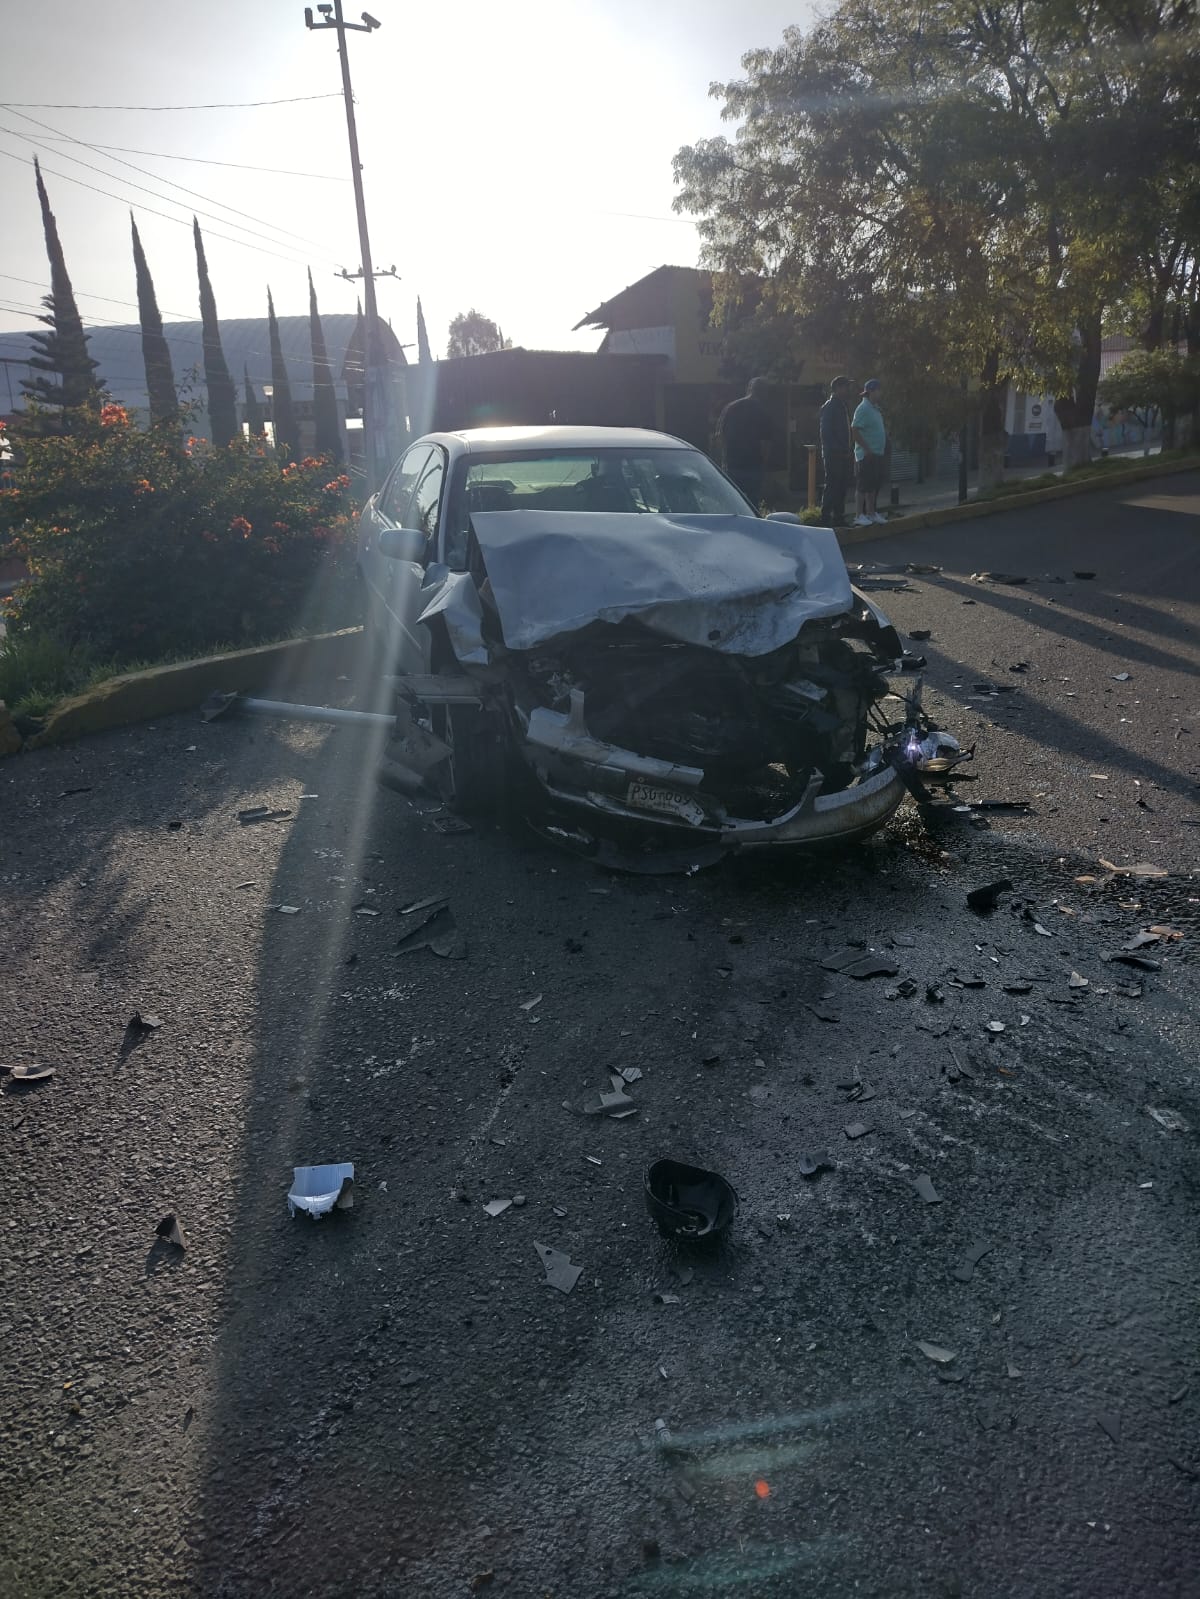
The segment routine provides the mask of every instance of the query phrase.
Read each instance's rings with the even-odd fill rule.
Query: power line
[[[65,151],[48,153],[62,156],[112,181],[123,182],[128,186],[149,194],[167,203],[182,204],[155,190],[125,179],[120,175],[109,172],[105,169],[99,168]],[[151,177],[155,182],[179,189],[186,194],[209,201],[236,215],[250,217],[249,213],[242,212],[211,197],[188,189],[169,180],[160,178],[154,173],[148,172],[118,157],[106,157],[108,159],[138,172],[142,175]],[[231,223],[227,219],[199,209],[197,214],[219,222],[225,226],[233,226],[241,231],[285,248],[294,250],[295,246],[287,244],[286,240],[273,238],[269,235],[260,233],[241,224]],[[45,145],[35,136],[8,127],[0,127],[0,131],[23,139],[38,149],[45,151]],[[317,249],[324,250],[324,245],[295,234],[290,234],[290,230],[285,230],[273,224],[268,224],[276,233],[288,235],[302,243],[313,245]],[[85,141],[71,140],[85,148],[93,148]],[[40,127],[47,126],[32,118],[25,118]],[[331,261],[330,257],[322,256],[322,260]],[[260,218],[250,218],[254,220],[265,220]],[[25,115],[18,111],[17,115]],[[50,132],[58,132],[51,128]]]
[[[70,175],[43,168],[43,172],[61,181],[66,181],[114,200],[137,211],[156,216],[191,230],[191,223],[141,203],[135,202]],[[261,255],[270,256],[293,266],[305,266],[304,259],[297,255],[289,256],[281,255],[279,251],[266,249],[260,245],[254,245],[245,240],[211,230],[206,230],[206,236],[233,243]],[[32,159],[4,149],[0,146],[0,154],[32,167],[34,163]],[[129,182],[112,174],[101,173],[120,182]],[[216,218],[225,225],[237,225],[225,223],[224,219]],[[155,195],[156,198],[166,199],[167,197]],[[132,187],[142,187],[138,185],[128,184]],[[283,241],[272,241],[281,245]],[[149,194],[154,191],[146,190]]]
[[[321,94],[275,100],[191,105],[157,105],[151,106],[21,102],[9,102],[1,103],[5,109],[77,109],[114,111],[167,111],[213,109],[234,109],[292,104],[340,97],[335,93]]]
[[[202,158],[167,152],[146,151],[139,148],[114,146],[106,144],[90,143],[88,147],[94,150],[107,152],[112,151],[149,157],[203,164],[273,175],[281,175],[313,180],[346,183],[351,180],[336,175],[312,173],[290,169],[279,169],[244,163],[237,163],[209,158]],[[46,135],[46,142],[77,142],[67,135]]]

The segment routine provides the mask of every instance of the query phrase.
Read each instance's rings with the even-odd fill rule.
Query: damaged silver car
[[[677,439],[643,430],[543,426],[430,435],[411,445],[360,520],[359,564],[365,590],[368,634],[380,670],[394,676],[400,707],[389,763],[402,786],[431,788],[465,811],[496,806],[515,783],[527,806],[556,813],[564,832],[631,826],[675,844],[700,840],[727,849],[864,837],[883,826],[929,761],[953,759],[956,744],[930,727],[915,692],[896,692],[892,679],[925,663],[905,655],[896,631],[870,600],[853,589],[835,535],[777,515],[763,519],[705,455]]]

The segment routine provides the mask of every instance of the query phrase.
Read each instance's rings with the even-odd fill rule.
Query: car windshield
[[[467,457],[459,469],[448,530],[448,560],[457,565],[465,558],[468,517],[476,511],[530,510],[721,515],[754,515],[752,507],[704,454],[691,448],[649,448],[635,449],[585,449],[511,453]]]

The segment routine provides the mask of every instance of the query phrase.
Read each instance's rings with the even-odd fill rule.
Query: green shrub
[[[54,639],[66,650],[85,650],[98,660],[156,659],[168,653],[198,653],[220,641],[239,645],[351,619],[354,608],[353,512],[347,479],[313,456],[282,465],[258,441],[217,450],[194,438],[184,445],[169,426],[139,431],[122,408],[111,404],[64,436],[24,437],[0,495],[0,540],[26,559],[32,576],[9,599],[6,614],[12,637]]]

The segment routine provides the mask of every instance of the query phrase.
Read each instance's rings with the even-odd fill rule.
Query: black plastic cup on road
[[[645,1168],[644,1189],[647,1210],[664,1236],[684,1243],[713,1239],[726,1231],[738,1213],[739,1199],[734,1187],[720,1174],[665,1158],[654,1161]]]

